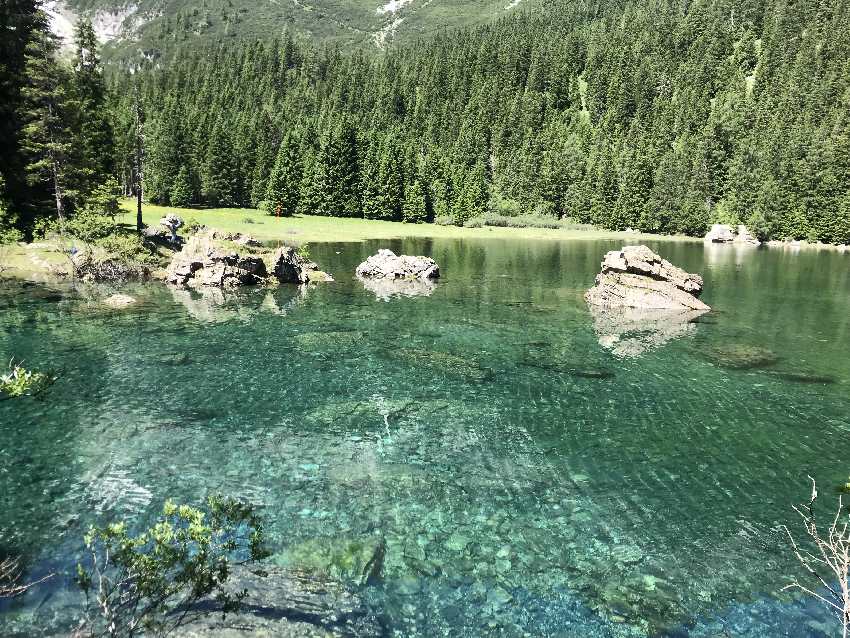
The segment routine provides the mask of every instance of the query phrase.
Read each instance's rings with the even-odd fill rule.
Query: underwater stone
[[[453,551],[463,551],[471,543],[469,538],[458,533],[453,533],[448,539],[445,544],[446,548]]]

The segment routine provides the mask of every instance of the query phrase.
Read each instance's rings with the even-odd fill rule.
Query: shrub
[[[84,540],[89,555],[86,564],[77,565],[77,582],[86,595],[86,633],[92,636],[133,636],[143,633],[162,635],[173,631],[199,612],[192,606],[208,596],[214,597],[226,613],[236,611],[248,592],[232,593],[224,589],[233,563],[261,560],[269,555],[265,548],[262,525],[251,505],[214,495],[207,500],[208,512],[167,501],[156,524],[136,536],[129,535],[126,522],[113,523],[101,528],[91,527]]]
[[[110,255],[118,258],[124,261],[131,262],[151,263],[154,259],[154,254],[152,249],[148,243],[141,237],[134,233],[116,233],[105,236],[97,241],[96,245],[102,248]]]
[[[468,228],[482,228],[485,226],[485,222],[484,217],[478,216],[466,220],[463,224],[463,227]]]
[[[24,396],[36,396],[44,391],[55,381],[55,377],[45,373],[31,371],[24,368],[21,364],[16,364],[12,359],[9,364],[9,372],[0,376],[0,399],[6,399]]]
[[[438,215],[434,220],[435,225],[447,226],[454,225],[454,218],[450,215]]]
[[[298,246],[296,250],[296,254],[304,261],[310,261],[310,249],[309,244],[305,243]]]

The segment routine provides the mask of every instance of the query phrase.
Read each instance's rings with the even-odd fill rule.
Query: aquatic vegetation
[[[48,388],[56,380],[51,374],[27,370],[20,364],[16,364],[13,359],[9,365],[9,373],[0,376],[0,400],[5,399],[24,396],[36,396]]]
[[[343,331],[309,332],[296,335],[292,338],[300,348],[311,351],[316,349],[333,348],[337,348],[342,349],[362,345],[365,334],[359,331]]]
[[[256,561],[269,556],[264,544],[263,527],[252,506],[215,495],[207,500],[208,512],[167,501],[157,523],[137,536],[130,536],[126,522],[116,522],[100,528],[92,527],[84,538],[89,560],[77,565],[77,582],[86,595],[85,634],[93,636],[132,636],[147,632],[162,636],[193,618],[192,605],[212,594],[226,612],[237,611],[246,593],[232,593],[225,588],[234,561]]]
[[[271,562],[284,567],[296,568],[343,581],[364,581],[377,579],[380,575],[383,560],[382,555],[386,551],[385,542],[380,537],[359,539],[337,537],[310,539],[292,546],[283,552],[272,557]]]

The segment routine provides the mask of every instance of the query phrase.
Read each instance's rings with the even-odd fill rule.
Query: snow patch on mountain
[[[47,0],[42,6],[42,8],[49,18],[49,22],[52,33],[58,37],[63,48],[71,45],[73,41],[74,27],[77,17],[64,3],[59,0]]]
[[[384,5],[377,7],[377,13],[380,15],[388,13],[396,13],[406,5],[411,3],[413,0],[391,0]]]

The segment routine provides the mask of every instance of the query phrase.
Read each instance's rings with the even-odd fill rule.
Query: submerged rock
[[[136,303],[136,299],[130,296],[122,294],[114,294],[104,299],[103,303],[107,306],[118,309],[125,308]]]
[[[224,244],[215,241],[215,231],[193,236],[184,246],[182,250],[174,256],[166,272],[166,282],[181,286],[230,288],[245,285],[252,285],[260,283],[267,277],[266,265],[260,257],[250,255],[242,256]]]
[[[599,344],[620,358],[635,357],[662,346],[673,340],[693,334],[697,330],[696,322],[707,310],[650,310],[627,308],[615,313],[603,308],[591,306],[594,328]]]
[[[645,246],[626,246],[621,249],[607,253],[602,263],[602,270],[596,278],[595,286],[586,292],[585,298],[591,305],[607,308],[623,308],[697,310],[710,310],[709,306],[697,298],[702,291],[703,281],[699,275],[688,273],[665,260]]]
[[[703,350],[703,356],[711,362],[719,366],[732,369],[743,370],[769,367],[779,362],[779,357],[769,349],[743,344],[733,344],[716,346]]]
[[[333,278],[328,274],[318,269],[317,264],[306,259],[299,254],[293,246],[283,246],[276,251],[272,259],[272,272],[280,283],[306,284],[312,282],[332,282]]]
[[[174,634],[183,638],[207,638],[213,636],[222,638],[273,637],[291,638],[308,636],[319,637],[366,637],[383,635],[380,623],[370,612],[360,597],[333,579],[298,570],[286,570],[274,567],[252,568],[244,566],[234,566],[227,584],[228,591],[247,593],[240,612],[222,616],[220,604],[210,597],[193,606],[189,617],[200,616],[179,628]]]
[[[443,372],[474,381],[481,381],[489,378],[493,374],[489,369],[483,368],[472,359],[444,352],[409,348],[401,348],[391,352],[392,357],[413,365],[430,368],[436,371]]]
[[[387,249],[382,249],[359,265],[356,270],[356,275],[361,278],[410,279],[435,279],[440,277],[439,267],[434,260],[428,257],[403,255],[399,256]]]

